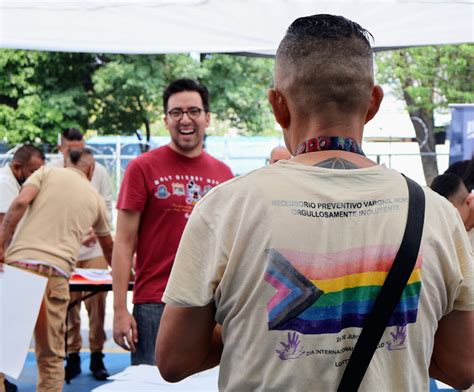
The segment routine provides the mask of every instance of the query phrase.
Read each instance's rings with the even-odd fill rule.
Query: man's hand
[[[83,245],[87,247],[91,247],[94,246],[97,241],[97,238],[93,229],[91,228],[90,228],[87,233],[85,237],[82,242],[82,246]]]
[[[121,347],[128,351],[136,352],[135,345],[138,341],[138,337],[137,326],[136,322],[133,316],[129,313],[127,309],[119,310],[120,311],[115,310],[114,315],[113,333],[114,341]]]

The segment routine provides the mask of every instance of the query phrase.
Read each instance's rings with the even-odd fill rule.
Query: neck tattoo
[[[346,151],[358,154],[365,156],[362,149],[354,139],[350,138],[346,138],[334,136],[321,136],[304,141],[298,146],[296,150],[295,156],[298,155],[311,152],[329,150],[339,150]]]

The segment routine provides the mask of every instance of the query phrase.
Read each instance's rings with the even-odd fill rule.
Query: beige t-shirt
[[[109,217],[112,217],[112,189],[109,176],[106,168],[98,162],[96,162],[93,174],[90,182],[92,185],[104,199],[109,215]],[[82,245],[80,248],[77,259],[78,261],[91,259],[103,255],[103,253],[99,243],[95,242],[92,246],[88,246]],[[51,161],[48,165],[55,167],[64,167],[64,159],[61,158]]]
[[[73,168],[41,167],[25,182],[24,186],[34,186],[38,188],[39,192],[26,213],[22,223],[17,229],[11,245],[7,249],[5,260],[7,264],[18,260],[35,260],[44,261],[54,265],[69,274],[73,269],[82,239],[89,228],[93,227],[97,235],[109,235],[108,213],[104,201],[82,172]]]
[[[286,161],[263,168],[230,181],[212,190],[195,208],[185,229],[163,299],[165,303],[180,306],[203,306],[215,301],[216,319],[223,327],[224,349],[220,365],[219,388],[226,391],[335,391],[360,333],[362,324],[376,297],[399,248],[406,223],[408,202],[406,182],[396,171],[378,166],[353,170],[337,170],[308,166]],[[361,386],[360,391],[420,391],[429,389],[428,369],[438,320],[453,309],[474,310],[472,257],[466,233],[458,213],[447,200],[426,189],[426,214],[420,254],[400,302],[390,320]]]

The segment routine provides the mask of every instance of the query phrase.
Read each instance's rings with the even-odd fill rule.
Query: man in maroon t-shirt
[[[132,365],[144,364],[155,365],[155,342],[164,305],[161,300],[171,269],[183,230],[194,204],[213,187],[233,177],[229,167],[206,153],[203,149],[204,135],[210,121],[208,90],[193,80],[181,79],[170,84],[163,93],[163,101],[165,114],[164,121],[171,137],[169,144],[146,153],[136,158],[128,165],[117,201],[118,216],[116,237],[112,261],[114,302],[114,339],[117,344],[132,352]],[[127,286],[133,257],[136,251],[136,274],[133,301],[133,316],[129,313],[126,303]]]

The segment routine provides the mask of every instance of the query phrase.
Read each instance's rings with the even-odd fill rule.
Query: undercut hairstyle
[[[93,157],[93,151],[88,148],[84,148],[80,149],[71,149],[69,152],[69,159],[73,165],[78,165],[79,162],[86,157],[89,156]]]
[[[328,110],[335,109],[340,112],[353,113],[359,108],[364,108],[370,100],[372,88],[374,83],[373,68],[373,53],[370,42],[372,35],[358,24],[343,17],[325,14],[318,14],[296,19],[289,27],[277,50],[275,68],[275,87],[289,94],[296,105],[296,109],[301,116],[313,113],[323,113]]]
[[[431,189],[441,195],[450,200],[453,204],[458,205],[463,203],[468,193],[467,189],[464,184],[461,178],[455,174],[449,173],[445,173],[434,178],[430,186]]]
[[[190,79],[178,79],[166,87],[163,94],[163,101],[164,113],[167,114],[168,110],[168,101],[170,97],[174,94],[187,91],[191,91],[198,92],[201,97],[203,104],[203,108],[206,113],[210,111],[209,100],[209,94],[208,90],[205,86],[194,80]]]
[[[470,193],[474,188],[474,157],[469,160],[459,161],[454,163],[449,166],[445,173],[451,173],[457,175],[461,178]]]
[[[37,156],[39,158],[43,161],[45,160],[45,155],[43,151],[33,145],[27,144],[22,146],[15,151],[13,155],[12,161],[23,165],[27,164],[33,156]]]
[[[62,132],[62,137],[67,140],[70,141],[82,141],[83,139],[83,135],[78,129],[74,128],[68,128]]]

